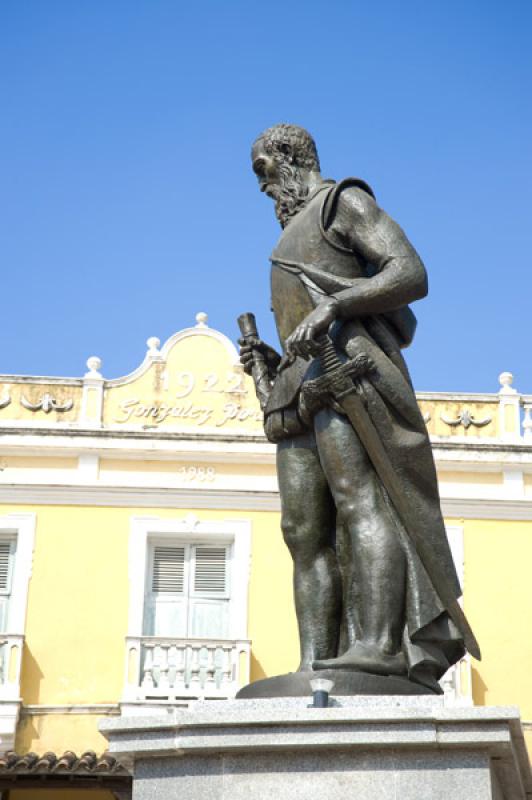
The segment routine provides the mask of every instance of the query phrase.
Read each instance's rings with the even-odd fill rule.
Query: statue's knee
[[[337,488],[335,500],[338,523],[345,525],[349,525],[362,523],[366,520],[375,518],[381,513],[384,499],[376,480],[369,478],[362,483],[352,480],[344,480]]]
[[[337,501],[337,517],[339,524],[350,527],[349,526],[358,522],[360,518],[360,503],[355,498],[349,497],[341,498]]]
[[[284,540],[291,553],[294,558],[305,557],[309,556],[314,550],[320,537],[319,532],[314,529],[311,521],[303,519],[299,516],[282,517],[281,526]]]
[[[297,520],[293,517],[283,517],[281,521],[281,529],[285,543],[291,551],[299,547],[302,538],[300,526],[297,524]]]

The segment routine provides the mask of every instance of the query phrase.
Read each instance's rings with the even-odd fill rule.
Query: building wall
[[[120,713],[123,696],[131,579],[130,544],[135,517],[179,521],[192,516],[200,522],[249,521],[251,533],[246,636],[252,641],[250,676],[252,680],[297,669],[299,648],[292,594],[292,564],[280,532],[274,449],[263,438],[258,407],[250,381],[239,369],[234,348],[221,334],[206,328],[202,317],[196,327],[177,334],[162,348],[152,339],[144,362],[132,375],[109,382],[102,379],[97,361],[89,360],[89,371],[83,379],[0,378],[0,399],[12,398],[0,408],[0,516],[32,512],[36,520],[33,559],[24,631],[24,640],[20,689],[22,704],[15,745],[18,752],[104,751],[107,743],[97,729],[103,715]],[[532,613],[532,595],[526,582],[532,561],[532,442],[529,429],[520,433],[520,399],[507,377],[494,395],[421,395],[418,399],[432,436],[447,524],[463,531],[464,607],[484,653],[482,662],[472,662],[471,697],[479,705],[518,705],[532,729],[532,687],[529,680],[532,640],[526,628]],[[46,393],[60,406],[74,405],[66,411],[38,409]],[[30,797],[17,790],[13,797]],[[35,409],[21,403],[22,395]]]
[[[200,520],[250,520],[252,528],[252,551],[249,590],[249,637],[252,643],[251,680],[293,669],[297,666],[298,642],[291,586],[291,560],[281,538],[278,513],[196,509],[98,508],[67,506],[2,506],[2,513],[8,514],[32,510],[37,520],[32,576],[29,589],[25,645],[22,662],[21,693],[24,706],[117,705],[123,694],[125,640],[128,630],[128,600],[129,596],[128,551],[132,517],[145,516],[163,519],[182,518],[193,512]],[[105,750],[106,742],[97,730],[98,709],[83,709],[77,713],[75,709],[68,714],[51,713],[23,714],[16,741],[17,751],[58,751],[66,748],[81,752],[88,749]]]
[[[292,563],[280,534],[278,512],[247,512],[194,509],[98,508],[49,506],[31,507],[37,518],[34,560],[28,600],[26,640],[22,664],[21,694],[24,706],[74,706],[71,713],[23,714],[17,737],[17,751],[59,751],[62,747],[79,751],[94,749],[99,753],[107,744],[96,728],[101,714],[96,707],[76,711],[75,706],[116,705],[122,696],[124,676],[124,648],[128,616],[128,548],[131,518],[144,515],[168,519],[194,514],[200,519],[250,519],[252,524],[252,549],[249,591],[249,637],[252,641],[251,680],[296,669],[298,660],[298,641],[291,586]],[[532,659],[532,639],[527,630],[527,620],[532,618],[532,597],[527,580],[532,559],[532,521],[448,519],[448,524],[464,528],[464,607],[481,645],[484,660],[473,664],[471,684],[476,705],[520,705],[524,720],[532,720],[532,689],[529,676]],[[17,513],[29,507],[3,506],[3,513]]]

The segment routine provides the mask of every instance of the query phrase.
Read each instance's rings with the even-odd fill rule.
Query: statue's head
[[[300,209],[308,193],[308,187],[305,179],[312,172],[319,173],[320,168],[316,145],[310,134],[301,127],[282,123],[265,130],[255,141],[252,147],[252,165],[259,182],[260,189],[276,201],[276,214],[282,226]]]

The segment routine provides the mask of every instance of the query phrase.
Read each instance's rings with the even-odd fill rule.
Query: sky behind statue
[[[414,307],[421,327],[407,359],[417,390],[496,391],[499,371],[513,370],[519,390],[531,393],[530,349],[532,218],[532,108],[530,103],[532,6],[525,0],[456,2],[313,2],[198,2],[193,5],[167,0],[117,0],[75,4],[67,0],[4,0],[0,8],[0,216],[0,255],[3,281],[1,373],[81,375],[88,355],[100,355],[107,378],[126,374],[142,360],[148,335],[165,338],[193,322],[196,311],[207,310],[210,323],[236,340],[236,317],[245,310],[255,310],[263,338],[277,344],[268,304],[269,253],[279,234],[268,199],[258,194],[250,163],[250,144],[261,130],[282,120],[307,127],[319,143],[323,175],[340,179],[354,174],[368,181],[385,209],[401,222],[429,269],[430,295]]]

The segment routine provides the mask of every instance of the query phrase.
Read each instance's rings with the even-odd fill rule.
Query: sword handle
[[[336,352],[333,342],[328,334],[323,334],[316,339],[319,349],[319,356],[324,372],[329,373],[342,366],[342,364]]]

